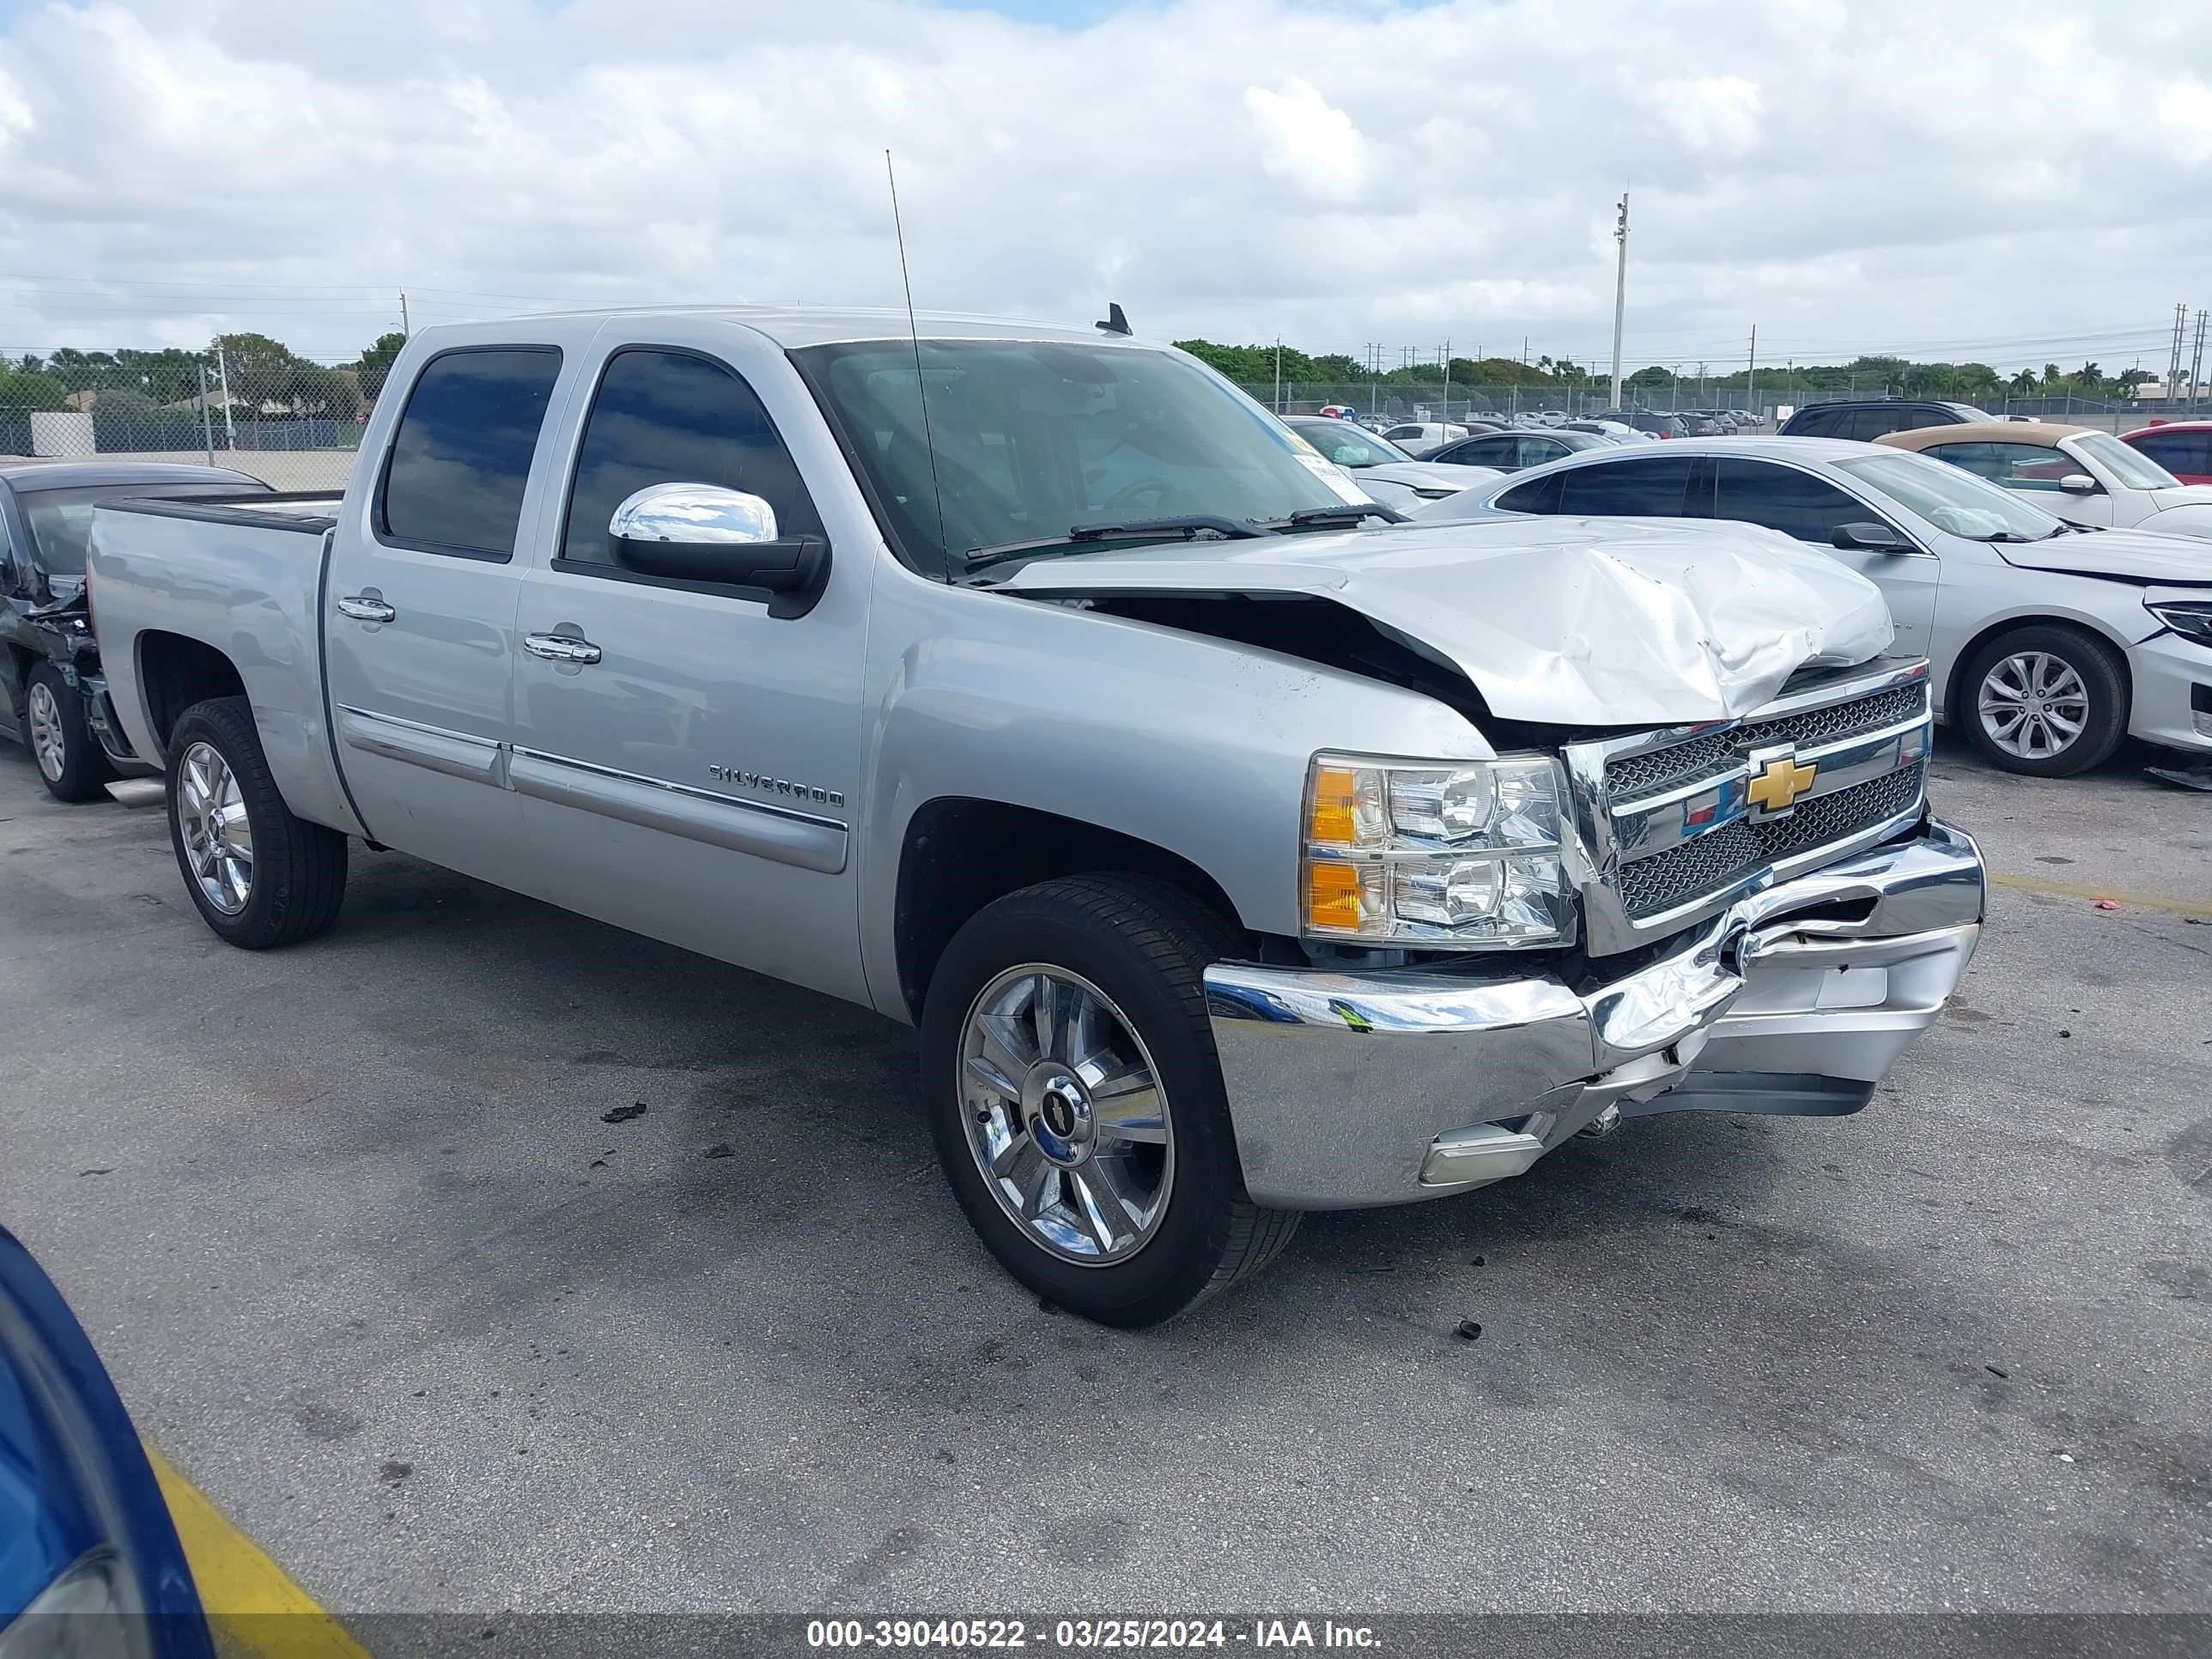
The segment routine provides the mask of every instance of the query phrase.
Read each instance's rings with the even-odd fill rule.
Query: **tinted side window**
[[[1553,474],[1509,489],[1497,498],[1493,505],[1504,510],[1534,514],[1559,514],[1562,475]]]
[[[552,348],[502,348],[451,351],[427,363],[410,394],[386,465],[375,515],[380,533],[395,542],[462,556],[505,560],[512,557],[529,469],[562,359]]]
[[[759,495],[774,509],[780,535],[820,534],[821,523],[784,443],[750,386],[726,366],[690,353],[662,349],[624,349],[610,359],[585,424],[563,534],[562,558],[602,566],[617,562],[608,526],[617,507],[629,495],[653,484],[679,482],[712,484]]]
[[[2212,473],[2212,433],[2158,433],[2129,441],[2130,446],[2178,476],[2204,476]]]
[[[1455,447],[1450,459],[1456,464],[1474,465],[1510,469],[1514,465],[1515,448],[1518,441],[1509,436],[1492,437],[1472,441]]]
[[[1814,409],[1798,410],[1788,423],[1790,435],[1834,437],[1844,435],[1842,429],[1846,411]]]
[[[1828,544],[1832,530],[1839,524],[1875,522],[1880,515],[1841,490],[1813,476],[1779,464],[1722,457],[1716,461],[1716,517],[1765,526],[1804,541]]]
[[[1909,406],[1867,408],[1856,411],[1839,435],[1869,441],[1893,432],[1918,428],[1934,423],[1927,410]]]
[[[1559,512],[1567,515],[1681,517],[1694,459],[1689,456],[1650,458],[1578,467],[1559,474],[1562,485]]]

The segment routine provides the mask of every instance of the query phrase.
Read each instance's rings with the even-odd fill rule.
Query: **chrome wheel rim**
[[[27,718],[31,750],[42,775],[50,782],[58,782],[63,775],[66,757],[66,744],[59,707],[50,686],[42,680],[30,686],[27,700]]]
[[[1984,732],[2002,751],[2024,759],[2044,760],[2057,756],[2078,740],[2086,727],[2090,710],[2089,695],[2079,671],[2063,659],[2043,652],[2024,652],[2004,657],[1990,668],[1978,690],[1978,714]]]
[[[251,896],[254,854],[251,825],[236,776],[221,753],[207,743],[195,742],[186,750],[179,766],[177,811],[187,864],[203,896],[220,913],[235,915],[244,909]]]
[[[1059,1259],[1090,1267],[1127,1261],[1151,1241],[1166,1211],[1176,1166],[1172,1117],[1148,1052],[1125,1015],[1097,987],[1065,969],[1028,963],[1001,972],[975,998],[963,1023],[958,1084],[968,1142],[989,1192],[1030,1242]]]

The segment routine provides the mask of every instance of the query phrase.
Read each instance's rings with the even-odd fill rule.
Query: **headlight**
[[[1310,769],[1302,878],[1304,930],[1314,937],[1420,942],[1448,947],[1571,944],[1577,932],[1573,891],[1563,866],[1559,773],[1550,758],[1419,765],[1325,755],[1316,757]]]
[[[2146,602],[2146,608],[2176,633],[2201,644],[2212,646],[2212,601],[2191,600],[2185,601],[2155,603]]]

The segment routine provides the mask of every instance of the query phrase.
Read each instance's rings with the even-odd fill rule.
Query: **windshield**
[[[238,495],[266,488],[244,478],[203,483],[117,483],[18,492],[17,499],[26,515],[36,563],[49,574],[82,574],[94,509],[98,503],[128,498],[175,499],[210,495]]]
[[[1367,432],[1347,421],[1316,419],[1290,422],[1292,430],[1316,447],[1324,459],[1341,467],[1357,469],[1407,461],[1412,458],[1387,441]]]
[[[1076,526],[1206,515],[1232,520],[1272,521],[1363,498],[1312,450],[1210,370],[1164,351],[1086,343],[937,340],[919,345],[928,425],[925,436],[914,345],[904,340],[830,344],[794,352],[887,518],[893,538],[916,568],[962,572],[972,551],[1066,535]]]
[[[2110,434],[2093,431],[2075,436],[2072,447],[2116,476],[2125,487],[2147,489],[2178,487],[2180,481],[2154,460]]]
[[[1944,532],[1971,539],[2037,540],[2064,529],[2062,521],[2012,493],[1955,465],[1910,452],[1837,462],[1838,469],[1877,490]]]

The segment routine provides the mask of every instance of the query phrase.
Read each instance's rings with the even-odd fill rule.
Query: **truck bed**
[[[321,628],[329,550],[343,499],[327,491],[104,503],[95,512],[88,550],[95,629],[118,718],[136,752],[155,760],[166,751],[167,733],[155,724],[177,714],[158,692],[161,667],[190,641],[210,648],[235,666],[252,708],[272,775],[294,812],[351,834],[362,833],[333,762],[324,680]]]

